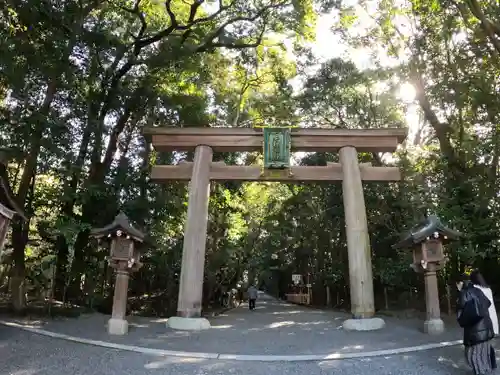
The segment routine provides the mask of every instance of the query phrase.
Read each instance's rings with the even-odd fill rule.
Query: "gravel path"
[[[417,320],[385,318],[387,325],[383,330],[368,332],[345,332],[340,325],[349,315],[338,312],[319,310],[288,304],[265,296],[257,301],[257,310],[249,311],[246,305],[230,311],[220,316],[211,319],[212,329],[200,332],[183,332],[166,329],[165,319],[131,318],[130,334],[121,337],[107,335],[105,326],[109,316],[98,314],[89,315],[75,319],[54,320],[40,323],[41,328],[51,331],[90,339],[159,349],[198,352],[212,352],[228,354],[274,355],[325,354],[381,350],[426,344],[432,342],[453,341],[461,338],[460,330],[456,327],[449,327],[446,333],[438,337],[431,337],[421,332],[422,321]]]
[[[466,369],[460,347],[421,352],[415,354],[355,360],[347,360],[320,362],[273,363],[253,362],[241,362],[200,360],[149,356],[115,350],[111,350],[49,338],[16,329],[0,326],[0,375],[154,375],[158,374],[167,375],[319,375],[333,374],[338,375],[463,375],[471,374]]]

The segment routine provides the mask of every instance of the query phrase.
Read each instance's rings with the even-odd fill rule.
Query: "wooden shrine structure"
[[[154,165],[151,176],[153,181],[165,183],[174,180],[190,181],[187,219],[185,228],[177,316],[168,319],[167,325],[175,329],[197,330],[211,327],[208,320],[201,318],[202,295],[210,186],[211,180],[303,182],[342,181],[348,253],[352,319],[344,321],[344,328],[365,330],[383,328],[384,320],[374,317],[374,300],[370,245],[362,181],[400,181],[400,170],[395,167],[380,167],[358,162],[358,152],[394,152],[407,135],[406,129],[392,128],[350,130],[315,128],[147,128],[144,135],[152,137],[152,144],[157,152],[194,151],[194,162],[186,162],[175,165]],[[213,161],[213,152],[251,152],[263,150],[264,156],[264,166],[235,166]],[[339,152],[340,163],[329,163],[325,166],[290,166],[290,160],[292,151],[315,152]]]
[[[128,286],[130,274],[139,270],[142,266],[140,260],[141,254],[140,247],[144,242],[145,235],[131,224],[127,216],[122,212],[117,215],[112,223],[102,228],[93,229],[90,234],[92,237],[109,242],[110,254],[107,258],[109,265],[116,270],[116,277],[114,294],[113,298],[112,315],[108,322],[108,333],[115,335],[123,335],[128,333],[128,322],[126,318],[127,304]]]
[[[426,312],[426,319],[424,322],[424,332],[430,334],[440,334],[444,332],[445,328],[444,322],[441,318],[437,272],[445,265],[447,258],[443,246],[451,241],[458,240],[461,235],[460,233],[444,225],[436,215],[430,215],[403,234],[402,239],[392,247],[396,249],[411,249],[413,253],[413,262],[411,265],[415,272],[423,273],[424,277]]]

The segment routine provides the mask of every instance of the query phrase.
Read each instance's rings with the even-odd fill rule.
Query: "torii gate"
[[[208,320],[201,317],[205,254],[210,186],[210,180],[277,181],[288,183],[299,182],[342,181],[349,265],[351,311],[354,318],[344,321],[344,328],[354,330],[372,330],[384,327],[384,320],[374,317],[374,295],[370,245],[362,181],[398,181],[401,177],[399,169],[395,167],[375,167],[368,163],[358,164],[358,152],[394,152],[399,144],[406,138],[407,130],[396,128],[343,130],[339,129],[307,128],[146,128],[144,134],[152,137],[152,145],[158,152],[183,151],[195,151],[194,162],[187,162],[176,165],[153,165],[151,180],[164,183],[173,180],[191,181],[189,194],[187,218],[185,226],[180,286],[178,299],[177,316],[168,319],[167,325],[173,329],[196,330],[211,328]],[[265,168],[277,168],[268,173],[259,166],[234,166],[212,161],[213,152],[249,152],[262,150],[264,144]],[[340,163],[329,163],[325,166],[289,166],[290,151],[319,152],[339,152]]]

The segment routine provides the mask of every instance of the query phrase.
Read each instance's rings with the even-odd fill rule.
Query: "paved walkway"
[[[447,348],[409,354],[352,360],[307,362],[240,362],[151,356],[58,340],[17,329],[0,326],[0,375],[168,375],[324,375],[328,374],[343,375],[471,375],[463,360],[463,353],[460,347]],[[216,347],[218,343],[212,343],[212,347]]]
[[[334,358],[351,353],[361,353],[425,345],[431,343],[448,342],[460,339],[461,335],[459,327],[448,327],[448,332],[438,337],[432,337],[420,332],[422,322],[418,320],[401,320],[394,318],[385,318],[387,327],[379,331],[365,332],[346,332],[341,327],[343,320],[348,318],[347,314],[330,311],[318,310],[285,303],[263,295],[258,301],[256,310],[250,312],[245,305],[211,319],[212,329],[200,332],[186,332],[174,331],[166,328],[164,319],[131,318],[130,333],[124,337],[107,335],[105,325],[110,316],[98,314],[89,315],[75,319],[54,320],[43,322],[29,322],[32,326],[53,332],[93,340],[105,341],[117,344],[172,351],[216,353],[215,358],[234,358],[230,355],[272,355],[277,356],[319,355],[328,358]],[[17,321],[23,325],[27,322]]]

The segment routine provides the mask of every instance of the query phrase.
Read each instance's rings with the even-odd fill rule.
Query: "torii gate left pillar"
[[[210,180],[269,181],[278,181],[287,183],[331,181],[343,181],[343,193],[349,261],[351,300],[353,318],[344,321],[344,329],[357,330],[372,330],[384,327],[384,320],[374,317],[373,282],[366,214],[362,185],[362,181],[396,181],[400,179],[400,170],[395,167],[377,167],[358,163],[358,152],[393,152],[406,135],[406,131],[402,129],[341,130],[337,129],[299,129],[292,132],[291,148],[296,151],[317,152],[340,152],[340,163],[329,163],[325,166],[299,166],[269,175],[262,175],[260,166],[228,166],[221,162],[212,162],[212,152],[257,151],[262,149],[263,131],[245,128],[147,128],[145,134],[152,135],[152,144],[159,151],[195,151],[194,163],[153,166],[152,179],[161,182],[176,180],[190,181],[188,212],[185,230],[177,316],[168,319],[167,325],[173,329],[192,330],[208,329],[211,325],[201,314]]]
[[[170,328],[188,330],[201,330],[210,328],[210,322],[201,316],[206,242],[208,218],[208,209],[210,189],[210,168],[213,153],[211,147],[204,145],[198,145],[195,150],[194,162],[189,190],[188,208],[185,226],[181,271],[177,311],[177,316],[168,319],[167,324]]]

